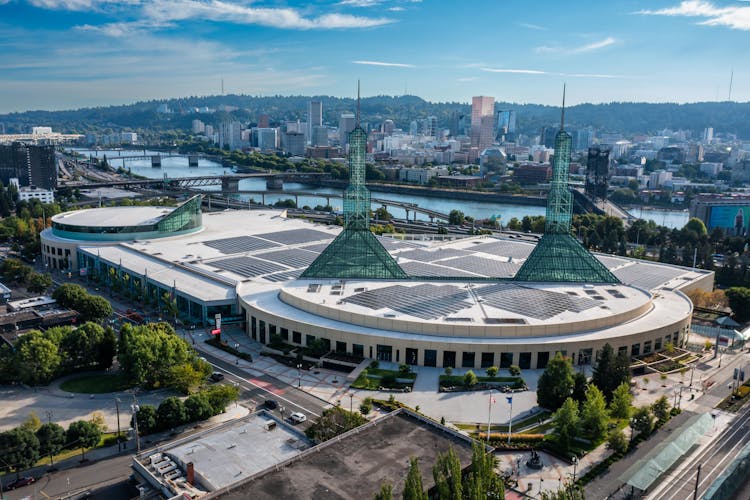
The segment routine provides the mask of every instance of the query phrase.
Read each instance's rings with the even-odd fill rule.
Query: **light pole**
[[[512,443],[511,442],[512,426],[512,408],[513,403],[512,396],[508,396],[510,397],[506,397],[506,398],[510,405],[509,410],[509,414],[508,433],[508,444]]]
[[[134,404],[131,404],[131,410],[133,414],[133,418],[134,428],[136,440],[136,447],[137,455],[141,454],[140,453],[140,440],[138,428],[138,422],[137,415],[140,409],[139,405],[135,404],[135,395],[134,398]]]
[[[286,408],[284,406],[280,406],[279,409],[279,413],[280,411],[282,422],[284,419],[284,415]]]
[[[576,480],[577,466],[579,461],[578,460],[577,456],[574,455],[572,459],[573,467],[573,482],[574,484]]]
[[[302,364],[300,363],[297,364],[298,374],[298,388],[301,388],[301,374]]]
[[[121,437],[120,418],[119,399],[115,398],[116,409],[117,419],[117,437],[118,449],[118,453],[122,451]]]
[[[490,438],[491,424],[491,413],[493,400],[492,393],[492,388],[490,388],[489,392],[488,413],[487,435],[486,438],[487,443],[489,443]]]
[[[349,396],[350,398],[350,413],[353,413],[353,393],[350,392]]]

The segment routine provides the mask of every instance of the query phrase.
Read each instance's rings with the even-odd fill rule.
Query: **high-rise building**
[[[322,126],[315,126],[312,130],[312,135],[310,140],[312,146],[328,146],[328,127]]]
[[[20,187],[33,186],[48,190],[55,189],[57,182],[57,172],[54,146],[46,146],[28,145],[17,141],[10,145],[0,145],[0,179],[5,185],[9,184],[11,178],[17,178]]]
[[[574,151],[580,151],[587,150],[593,143],[594,136],[594,132],[592,128],[589,127],[580,129],[574,132],[573,139],[574,137],[573,148]]]
[[[395,129],[395,125],[392,119],[387,119],[385,120],[384,120],[381,126],[381,130],[384,135],[392,135]]]
[[[258,128],[269,128],[270,126],[270,118],[268,114],[260,114],[258,117]]]
[[[471,146],[479,149],[480,151],[494,143],[494,97],[486,96],[474,96],[472,100],[471,131]]]
[[[516,112],[513,110],[502,110],[498,112],[497,129],[497,135],[499,139],[503,141],[514,142],[516,133]]]
[[[277,149],[278,142],[277,141],[277,128],[256,128],[257,140],[257,144],[259,149],[265,151],[271,151]]]
[[[354,130],[356,123],[356,119],[354,113],[344,113],[340,115],[339,126],[339,139],[341,146],[347,145],[349,134]]]
[[[300,132],[286,132],[283,137],[283,152],[295,156],[303,156],[305,153],[305,134]]]
[[[308,126],[308,136],[312,142],[314,127],[318,127],[322,126],[322,101],[314,100],[308,101],[308,118],[307,122]]]
[[[714,129],[711,127],[707,127],[709,128],[704,129],[703,136],[704,143],[711,144],[713,140]]]
[[[437,125],[437,116],[428,116],[424,122],[424,135],[432,137],[437,137],[438,130]]]
[[[200,134],[205,132],[205,123],[198,119],[194,119],[193,121],[192,119],[192,132],[195,134]]]
[[[608,187],[609,167],[609,150],[596,146],[588,149],[586,172],[585,193],[593,199],[605,199]]]

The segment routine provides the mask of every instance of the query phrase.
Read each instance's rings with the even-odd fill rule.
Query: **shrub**
[[[465,385],[470,387],[476,385],[478,381],[477,377],[472,370],[469,370],[464,376],[464,385]]]
[[[606,447],[616,453],[622,454],[626,452],[628,447],[628,442],[623,432],[617,429],[613,429],[608,435]]]
[[[184,403],[179,398],[172,396],[174,397],[169,397],[162,401],[156,411],[157,425],[159,429],[168,429],[176,427],[186,422],[187,420],[187,415]]]
[[[370,398],[366,398],[361,404],[359,409],[360,409],[360,414],[365,415],[369,414],[372,410],[373,406],[372,399]]]
[[[448,366],[449,367],[445,367],[444,372],[445,374],[449,376],[452,375],[453,371],[452,367]]]
[[[402,375],[407,375],[411,373],[411,369],[409,365],[405,364],[400,364],[399,367],[399,374]]]
[[[496,377],[499,370],[497,366],[490,366],[486,371],[487,376],[492,378]]]
[[[509,370],[510,374],[514,376],[518,376],[521,374],[521,370],[519,366],[515,365],[511,365],[509,368]]]
[[[378,369],[379,367],[379,362],[378,360],[374,360],[369,364],[370,368],[374,369]]]

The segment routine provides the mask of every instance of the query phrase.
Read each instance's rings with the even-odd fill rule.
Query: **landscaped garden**
[[[373,361],[370,365],[370,367],[363,370],[352,384],[351,388],[374,390],[400,390],[408,393],[412,388],[417,375],[412,372],[410,366],[402,363],[398,370],[380,369],[378,361]]]
[[[469,391],[491,389],[496,389],[504,392],[522,390],[526,390],[526,385],[524,381],[520,376],[520,368],[512,365],[509,370],[511,376],[498,376],[499,369],[493,366],[486,369],[486,376],[478,376],[471,370],[467,371],[464,375],[453,375],[452,368],[446,368],[445,373],[439,377],[439,388],[440,392],[450,392]]]
[[[75,393],[96,394],[108,393],[124,391],[135,386],[125,375],[121,373],[115,374],[107,374],[85,375],[64,381],[60,386],[63,391]]]

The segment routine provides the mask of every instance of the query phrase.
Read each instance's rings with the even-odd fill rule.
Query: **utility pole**
[[[696,480],[694,490],[693,500],[698,500],[698,489],[700,481],[700,476],[702,464],[699,464],[697,469]]]
[[[119,399],[115,398],[116,409],[117,419],[117,437],[118,449],[118,453],[122,451],[121,437],[120,418],[119,403]]]

